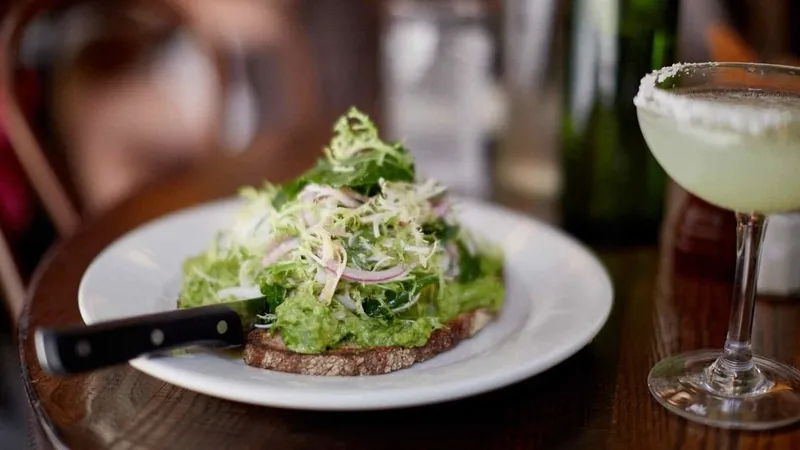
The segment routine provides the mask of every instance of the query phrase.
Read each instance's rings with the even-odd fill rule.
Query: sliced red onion
[[[448,201],[443,200],[432,204],[433,210],[437,217],[442,218],[446,216],[450,209],[450,205]]]
[[[351,197],[338,190],[333,189],[329,187],[331,196],[337,199],[343,205],[351,208],[355,208],[361,205],[362,202]]]
[[[448,241],[445,246],[445,249],[452,259],[457,259],[458,257],[458,250],[454,242],[452,241]]]
[[[299,199],[300,199],[302,203],[313,203],[315,196],[314,191],[308,187],[306,187],[299,195]]]
[[[407,270],[402,265],[398,265],[386,270],[378,271],[367,271],[349,267],[345,267],[341,278],[350,281],[354,281],[366,284],[372,284],[392,281],[403,277],[407,274]],[[332,262],[327,265],[328,271],[336,273],[338,268],[336,264]]]
[[[271,249],[262,259],[262,266],[268,266],[273,264],[279,260],[288,253],[298,247],[299,243],[297,239],[293,238],[284,241],[279,244]]]
[[[302,217],[305,224],[308,227],[315,225],[317,221],[311,211],[309,211],[309,208],[312,204],[313,206],[314,198],[313,192],[307,190],[300,194],[300,202],[307,206],[302,210]]]
[[[353,208],[360,206],[360,202],[354,198],[346,194],[342,191],[328,186],[316,185],[308,185],[307,190],[313,194],[316,200],[325,197],[330,197],[335,199],[340,203],[345,206]]]
[[[344,194],[363,203],[365,203],[370,200],[369,197],[362,195],[351,189],[347,187],[344,187],[340,189]]]
[[[313,215],[310,211],[306,210],[304,210],[302,214],[303,220],[307,228],[315,225],[317,222]]]
[[[307,185],[299,196],[302,203],[308,206],[312,205],[318,200],[325,198],[332,198],[341,204],[347,207],[354,208],[360,206],[361,202],[369,200],[355,192],[336,189],[326,186],[314,184]],[[308,208],[304,208],[302,214],[303,220],[308,228],[317,224],[318,220]]]

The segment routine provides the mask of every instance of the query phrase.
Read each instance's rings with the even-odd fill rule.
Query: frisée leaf
[[[480,308],[497,309],[503,303],[502,258],[491,246],[476,240],[449,214],[451,204],[445,187],[433,180],[422,179],[416,175],[413,157],[403,145],[382,140],[374,123],[354,107],[335,123],[332,139],[315,165],[299,177],[281,185],[266,183],[260,188],[244,187],[239,191],[244,203],[227,227],[219,231],[206,251],[185,260],[179,307],[193,307],[261,295],[265,301],[256,326],[278,332],[288,350],[300,353],[320,353],[346,345],[358,347],[393,346],[411,347],[425,345],[433,331],[460,314]]]

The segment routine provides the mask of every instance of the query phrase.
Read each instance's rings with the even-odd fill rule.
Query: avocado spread
[[[498,311],[504,301],[503,256],[499,249],[481,240],[458,223],[455,204],[441,183],[417,175],[411,154],[402,144],[383,142],[370,118],[353,108],[334,125],[333,138],[315,165],[299,177],[280,186],[267,182],[258,187],[245,187],[240,192],[243,203],[230,226],[218,232],[206,250],[184,261],[182,284],[177,306],[185,308],[263,296],[265,308],[254,317],[255,326],[279,333],[288,349],[299,353],[321,353],[345,345],[366,348],[386,346],[415,347],[425,345],[431,334],[459,314],[481,308]]]

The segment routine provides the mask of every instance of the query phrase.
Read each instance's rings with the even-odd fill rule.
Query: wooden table
[[[320,145],[327,136],[306,136],[261,142],[279,149],[270,157],[248,154],[233,160],[220,161],[136,195],[106,216],[88,221],[76,235],[51,251],[40,267],[21,323],[20,347],[28,396],[56,446],[78,449],[110,448],[217,449],[285,448],[334,449],[424,448],[483,449],[533,448],[556,449],[800,449],[800,428],[764,433],[737,433],[691,424],[667,412],[650,397],[645,380],[650,367],[662,357],[685,350],[722,346],[728,315],[732,255],[727,248],[694,246],[702,251],[675,253],[674,248],[684,248],[693,237],[665,235],[662,247],[597,252],[613,277],[616,293],[614,308],[607,324],[593,342],[557,367],[513,386],[465,400],[421,408],[369,413],[327,413],[284,410],[252,406],[211,398],[164,383],[125,366],[68,379],[52,379],[41,371],[36,359],[32,337],[35,327],[80,322],[76,299],[79,281],[88,264],[103,248],[126,231],[171,210],[232,194],[239,184],[255,182],[263,176],[278,181],[294,175],[314,156],[295,150]],[[759,353],[800,364],[799,301],[761,300],[756,315],[755,348]]]

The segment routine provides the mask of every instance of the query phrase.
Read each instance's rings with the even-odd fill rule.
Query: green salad
[[[279,334],[288,349],[300,353],[320,353],[345,345],[366,348],[384,346],[412,347],[425,345],[432,332],[462,313],[481,308],[497,311],[504,301],[503,256],[499,249],[482,241],[459,225],[445,186],[417,175],[411,154],[402,144],[383,142],[370,118],[353,108],[334,125],[332,140],[316,164],[300,177],[280,186],[266,183],[260,188],[247,187],[241,190],[244,203],[229,228],[219,231],[207,250],[185,261],[178,307],[185,308],[263,296],[268,307],[257,316],[256,326]]]

